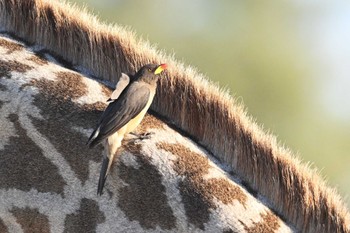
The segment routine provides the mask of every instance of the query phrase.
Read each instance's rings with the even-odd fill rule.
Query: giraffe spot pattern
[[[262,214],[260,214],[262,219],[262,220],[253,224],[253,226],[249,227],[247,227],[241,220],[241,224],[244,225],[244,229],[245,229],[247,233],[268,233],[273,232],[279,228],[280,226],[279,222],[277,217],[270,212]]]
[[[1,160],[0,161],[0,177],[4,177],[0,181],[0,188],[5,189],[16,188],[20,190],[27,191],[33,188],[37,189],[40,192],[47,192],[62,193],[64,188],[65,182],[59,174],[58,169],[43,155],[41,150],[27,135],[26,131],[22,127],[18,120],[18,115],[14,114],[10,114],[8,118],[14,125],[17,132],[17,135],[10,138],[10,142],[4,146],[4,149],[0,151]]]
[[[41,214],[37,209],[23,208],[25,209],[15,208],[11,210],[11,211],[16,218],[17,222],[21,225],[24,232],[25,233],[34,233],[32,232],[39,233],[46,233],[50,232],[50,227],[48,218],[43,214]]]
[[[24,46],[20,45],[20,44],[9,41],[10,40],[2,39],[0,37],[0,47],[3,47],[7,49],[7,54],[10,54],[16,51],[20,51],[20,50],[24,49]]]
[[[103,108],[98,103],[90,105],[80,106],[72,102],[72,98],[77,98],[83,95],[86,91],[79,75],[72,74],[68,72],[62,72],[58,74],[62,77],[58,81],[40,80],[32,81],[32,85],[39,88],[40,92],[35,97],[33,103],[39,108],[44,119],[39,119],[31,118],[33,123],[40,133],[46,136],[55,147],[65,158],[79,178],[83,183],[88,179],[89,171],[89,161],[92,160],[98,162],[102,159],[101,153],[102,147],[100,146],[91,150],[86,146],[87,136],[80,133],[72,129],[72,126],[80,126],[86,128],[92,128],[101,113],[99,109]],[[80,158],[84,155],[84,159]],[[75,84],[70,85],[71,82]]]
[[[0,77],[3,77],[10,78],[10,73],[13,71],[21,73],[23,73],[27,71],[32,69],[33,67],[30,66],[19,62],[17,61],[6,61],[0,60]]]
[[[99,209],[98,203],[95,201],[90,199],[84,198],[83,198],[80,203],[80,207],[75,213],[67,215],[66,219],[65,220],[65,228],[64,232],[67,233],[73,232],[76,233],[91,233],[96,232],[96,228],[98,224],[102,223],[105,221],[105,217],[103,213]]]
[[[129,219],[138,221],[140,225],[147,229],[154,229],[158,226],[164,229],[169,230],[176,227],[176,219],[173,214],[172,210],[168,204],[164,186],[162,184],[162,176],[156,167],[149,162],[150,158],[144,156],[141,151],[141,147],[139,144],[129,143],[123,148],[135,155],[137,161],[140,166],[139,168],[125,166],[122,162],[118,164],[119,177],[127,184],[127,186],[120,188],[118,205],[124,212]]]
[[[179,186],[185,207],[187,217],[189,221],[204,231],[204,223],[209,222],[210,209],[215,208],[214,197],[221,201],[222,203],[227,204],[231,203],[235,200],[239,201],[244,207],[246,204],[246,196],[239,187],[229,183],[228,181],[222,178],[215,178],[205,179],[204,177],[209,171],[210,166],[207,158],[200,155],[192,151],[186,147],[180,144],[173,144],[162,142],[157,144],[158,149],[162,149],[171,153],[177,156],[177,159],[174,163],[174,170],[180,175],[185,177],[180,183]]]

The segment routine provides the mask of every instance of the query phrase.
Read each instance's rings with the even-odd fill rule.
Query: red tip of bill
[[[166,64],[162,64],[158,66],[154,72],[154,74],[159,74],[168,67],[167,66]]]

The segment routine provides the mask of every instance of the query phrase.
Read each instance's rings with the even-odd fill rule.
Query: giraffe
[[[222,231],[247,232],[258,228],[278,232],[292,232],[291,228],[266,206],[245,189],[231,171],[221,167],[220,162],[190,139],[182,135],[154,116],[148,115],[139,129],[139,133],[153,132],[151,139],[143,141],[125,140],[117,165],[112,172],[113,182],[108,182],[108,194],[99,198],[96,194],[96,184],[103,146],[92,151],[88,150],[84,144],[99,114],[105,107],[110,91],[106,86],[87,76],[64,67],[51,55],[13,40],[6,35],[0,37],[1,61],[1,94],[3,131],[1,143],[1,178],[1,195],[2,205],[1,216],[4,228],[14,232],[35,232],[36,228],[54,232],[87,232],[91,229],[102,232],[161,232],[165,231],[186,232],[218,232]],[[27,218],[34,219],[29,225]],[[79,221],[83,221],[80,226],[75,223]],[[250,215],[251,221],[245,220]],[[25,228],[32,224],[31,228]]]
[[[135,40],[133,34],[117,26],[103,25],[89,14],[65,3],[45,0],[0,0],[0,122],[1,126],[0,141],[0,203],[0,232],[51,232],[349,232],[350,223],[348,211],[336,192],[327,186],[317,173],[299,162],[291,152],[278,144],[273,136],[266,134],[231,97],[206,81],[200,74],[158,51],[145,42]],[[170,66],[160,84],[151,110],[138,129],[139,133],[153,132],[152,138],[141,141],[126,138],[111,171],[111,178],[107,181],[105,194],[100,197],[96,195],[97,176],[103,152],[102,146],[90,151],[84,145],[109,97],[111,90],[121,73],[133,72],[144,64],[164,61]],[[174,96],[178,96],[178,101],[174,101]]]

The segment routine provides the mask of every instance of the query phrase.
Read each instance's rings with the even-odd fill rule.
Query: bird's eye
[[[152,69],[148,68],[148,71],[151,72],[151,70]]]

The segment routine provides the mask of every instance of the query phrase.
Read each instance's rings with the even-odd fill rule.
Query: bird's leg
[[[128,133],[136,137],[137,138],[133,139],[134,141],[139,140],[150,139],[151,137],[152,134],[153,136],[154,132],[147,132],[140,134],[138,134],[134,132],[133,132]]]

